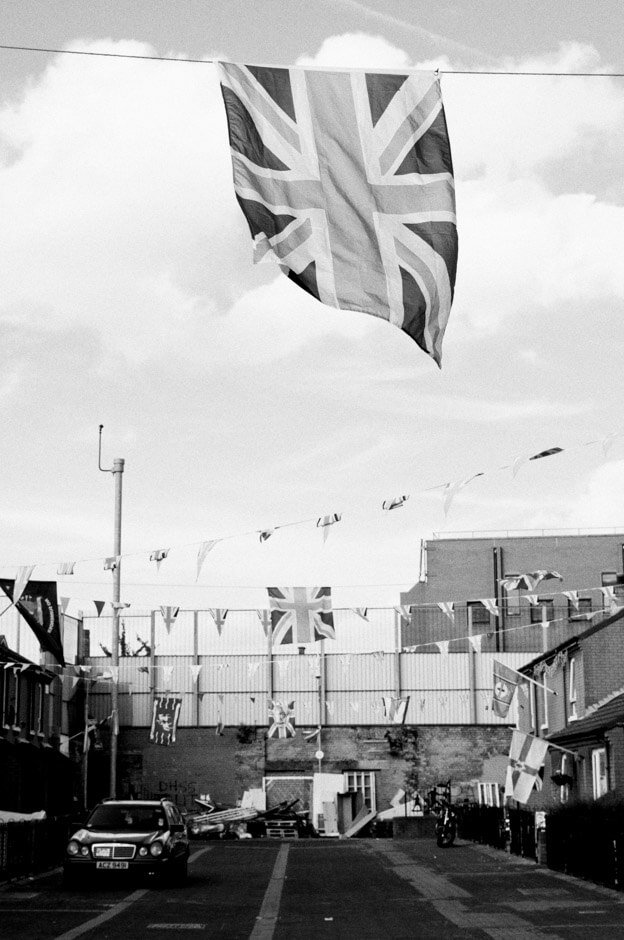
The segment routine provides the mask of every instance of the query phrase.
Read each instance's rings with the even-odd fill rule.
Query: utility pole
[[[124,458],[114,458],[112,470],[101,466],[101,438],[103,425],[99,425],[99,451],[98,464],[100,471],[112,473],[114,478],[115,501],[114,506],[114,539],[113,554],[115,558],[115,565],[113,569],[113,603],[111,655],[111,716],[110,759],[110,797],[115,798],[117,794],[117,762],[119,723],[118,696],[119,658],[119,646],[120,632],[119,628],[121,576],[121,530],[122,508],[122,484],[124,468]]]

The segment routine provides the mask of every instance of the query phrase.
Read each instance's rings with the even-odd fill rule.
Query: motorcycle
[[[455,814],[450,804],[446,803],[444,806],[436,822],[435,830],[437,843],[438,847],[449,847],[453,844],[456,837],[457,827],[457,822]]]

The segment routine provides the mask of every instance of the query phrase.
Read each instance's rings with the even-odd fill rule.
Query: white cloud
[[[606,462],[589,476],[586,486],[573,507],[569,509],[569,524],[580,527],[599,526],[616,527],[621,526],[624,519],[624,460]]]

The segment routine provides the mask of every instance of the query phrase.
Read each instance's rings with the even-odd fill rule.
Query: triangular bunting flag
[[[397,605],[399,606],[394,606],[394,610],[398,613],[401,618],[409,622],[411,619],[411,606],[405,605]]]
[[[334,513],[332,514],[326,515],[319,518],[316,523],[317,527],[323,528],[323,543],[325,544],[329,533],[330,527],[341,520],[342,517],[342,513]]]
[[[275,530],[274,527],[269,529],[259,530],[259,540],[261,544],[266,541],[274,534]]]
[[[74,574],[75,562],[64,562],[59,564],[57,570],[57,576],[69,576]]]
[[[578,591],[572,590],[570,591],[564,591],[563,594],[570,602],[574,608],[578,611],[579,609],[579,598]]]
[[[440,640],[435,642],[435,644],[438,648],[440,654],[446,656],[449,652],[449,640]]]
[[[475,653],[480,653],[482,645],[482,635],[478,634],[467,637],[472,648]]]
[[[13,587],[12,600],[15,605],[20,599],[25,590],[33,572],[35,566],[25,566],[17,568],[17,571]]]
[[[157,571],[159,571],[161,562],[168,557],[170,549],[160,549],[153,551],[150,555],[150,561],[155,561],[156,563]]]
[[[193,684],[196,684],[203,665],[197,664],[191,664],[190,667],[191,675]]]
[[[402,507],[409,498],[409,494],[391,498],[382,502],[382,509],[388,511],[398,508]]]
[[[160,609],[161,614],[167,634],[170,634],[172,628],[178,615],[180,609],[179,607],[165,606],[161,606]]]
[[[196,581],[198,580],[203,564],[208,553],[212,550],[219,540],[209,540],[201,543],[198,551]]]
[[[113,571],[117,569],[121,556],[110,556],[104,560],[103,570],[109,570]]]
[[[438,606],[445,615],[454,623],[455,621],[454,602],[438,602]]]
[[[97,615],[99,618],[105,605],[105,601],[98,600],[94,600],[93,603],[95,607],[97,612]]]
[[[208,610],[215,624],[219,636],[221,636],[224,624],[228,613],[228,609],[221,609],[216,608]]]
[[[491,615],[495,616],[499,616],[499,609],[495,598],[482,598],[478,600],[486,609]]]
[[[362,619],[368,622],[370,621],[367,615],[369,609],[365,607],[363,608],[350,608],[355,613]]]

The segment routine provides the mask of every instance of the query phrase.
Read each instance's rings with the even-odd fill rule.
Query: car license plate
[[[121,870],[128,869],[129,865],[128,861],[99,861],[95,863],[97,869],[117,870]]]

